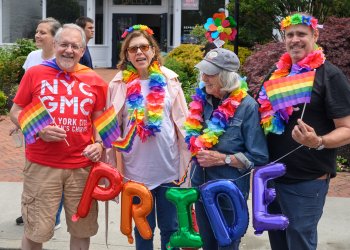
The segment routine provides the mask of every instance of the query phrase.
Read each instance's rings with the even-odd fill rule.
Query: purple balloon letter
[[[253,201],[252,199],[253,211],[253,226],[255,230],[256,235],[262,234],[263,230],[282,230],[286,229],[289,223],[288,218],[283,215],[275,215],[267,213],[267,207],[275,198],[276,194],[275,189],[271,188],[267,188],[267,181],[278,177],[284,175],[286,171],[285,165],[280,163],[273,163],[275,164],[267,165],[262,167],[258,167],[254,169],[253,178],[253,189],[252,193]]]

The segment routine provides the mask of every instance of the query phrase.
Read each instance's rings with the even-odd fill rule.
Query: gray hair
[[[69,24],[64,24],[63,27],[59,28],[54,38],[55,42],[58,42],[60,40],[63,29],[74,29],[79,31],[81,35],[82,41],[82,45],[84,49],[86,46],[86,42],[85,33],[83,29],[79,26],[75,24],[71,23],[67,23]]]
[[[219,77],[221,82],[222,87],[220,91],[224,93],[230,93],[235,90],[241,87],[240,75],[238,73],[234,72],[226,71],[227,70],[223,70],[219,73]]]
[[[50,31],[52,36],[56,36],[55,35],[59,28],[61,28],[61,23],[54,18],[50,17],[43,19],[38,22],[38,25],[42,23],[48,23],[50,26]]]

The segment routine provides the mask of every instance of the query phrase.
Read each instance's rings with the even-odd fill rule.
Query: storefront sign
[[[182,10],[199,10],[199,0],[182,0]]]

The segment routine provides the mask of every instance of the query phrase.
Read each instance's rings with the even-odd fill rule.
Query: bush
[[[3,91],[0,91],[0,113],[1,115],[6,114],[6,111],[7,97]]]
[[[244,74],[244,72],[242,70],[242,65],[244,65],[247,59],[252,53],[252,52],[249,48],[245,47],[239,47],[238,50],[238,55],[240,62],[241,65],[240,72],[243,76]],[[234,51],[234,47],[233,45],[229,43],[225,43],[223,47],[224,48],[229,50]]]
[[[190,101],[190,96],[194,93],[194,89],[197,87],[198,79],[198,71],[194,67],[198,62],[202,60],[203,56],[203,52],[201,50],[202,46],[193,44],[183,44],[172,50],[165,58],[165,62],[164,65],[168,68],[174,71],[179,75],[179,79],[182,84],[182,88],[184,92],[187,101]]]
[[[22,66],[28,54],[32,51],[36,49],[34,42],[30,39],[18,39],[14,45],[7,46],[3,48],[0,48],[0,90],[8,97],[7,104],[3,109],[9,109],[12,105],[12,100],[15,94],[14,90],[16,90],[19,83],[24,73]]]
[[[187,44],[182,44],[176,48],[171,51],[165,58],[165,66],[174,71],[179,75],[179,80],[181,81],[182,85],[185,95],[187,101],[190,101],[190,97],[194,92],[199,80],[198,75],[198,71],[193,67],[202,60],[204,51],[202,51],[203,45]],[[246,59],[252,52],[248,49],[240,46],[238,54],[242,66]],[[225,44],[223,48],[233,51],[234,49],[233,45]]]
[[[284,43],[280,42],[271,42],[264,45],[256,45],[254,49],[255,50],[251,56],[247,58],[242,68],[243,74],[247,76],[247,80],[250,91],[255,96],[259,90],[261,85],[264,78],[278,60],[281,55],[286,51]]]

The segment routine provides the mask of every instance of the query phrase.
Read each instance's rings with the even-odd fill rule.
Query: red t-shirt
[[[20,83],[18,91],[14,100],[16,104],[23,108],[32,102],[33,99],[40,97],[57,125],[65,130],[67,134],[66,139],[70,145],[69,147],[65,141],[55,142],[48,142],[38,139],[35,143],[27,145],[25,150],[27,159],[32,162],[57,168],[76,168],[85,167],[91,165],[91,161],[81,154],[87,145],[91,144],[93,133],[91,117],[93,112],[100,111],[104,109],[106,101],[107,84],[92,70],[82,65],[78,65],[75,72],[66,74],[48,66],[39,65],[30,68],[23,77]]]

